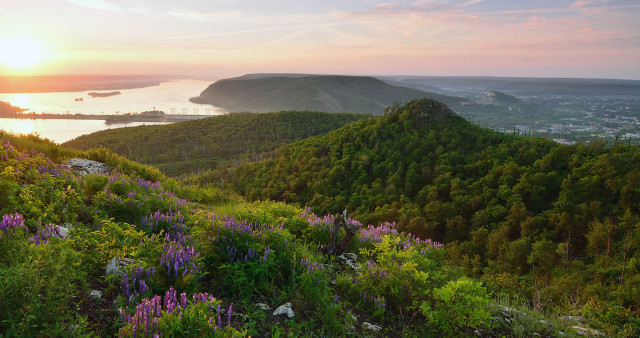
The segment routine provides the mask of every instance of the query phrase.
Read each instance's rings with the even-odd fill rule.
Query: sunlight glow
[[[12,105],[27,109],[29,108],[29,104],[30,96],[29,94],[13,94],[13,99],[11,103]]]
[[[17,134],[21,134],[26,135],[36,133],[38,129],[34,124],[35,120],[27,119],[7,119],[8,125],[1,128],[11,133]]]
[[[23,70],[37,65],[45,60],[46,50],[42,44],[34,39],[15,37],[0,40],[0,63],[2,63],[8,67],[17,70]]]

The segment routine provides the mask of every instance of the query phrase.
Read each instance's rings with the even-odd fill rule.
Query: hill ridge
[[[262,112],[286,110],[303,110],[381,114],[385,108],[397,102],[405,102],[426,97],[432,98],[454,105],[467,101],[466,99],[426,92],[420,90],[392,85],[374,77],[364,76],[330,75],[312,75],[306,76],[286,77],[288,76],[242,77],[219,80],[208,87],[197,97],[192,98],[190,102],[219,106],[231,111],[239,111]]]

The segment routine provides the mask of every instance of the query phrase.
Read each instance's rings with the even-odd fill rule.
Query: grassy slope
[[[141,126],[106,130],[79,137],[66,143],[65,146],[81,149],[87,149],[102,146],[119,154],[142,163],[154,165],[170,176],[175,176],[214,169],[219,166],[226,166],[233,163],[264,158],[274,149],[285,144],[311,136],[322,134],[352,122],[370,116],[359,114],[344,114],[301,111],[303,112],[288,111],[263,114],[236,113],[198,120],[159,126]]]

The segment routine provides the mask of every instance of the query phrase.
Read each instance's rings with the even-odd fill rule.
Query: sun
[[[0,63],[14,70],[24,70],[37,65],[44,61],[45,59],[46,50],[42,44],[35,40],[27,38],[14,37],[0,40]]]

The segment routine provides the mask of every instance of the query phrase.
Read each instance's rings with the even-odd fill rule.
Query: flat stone
[[[136,263],[136,261],[132,259],[126,258],[118,259],[120,258],[114,257],[113,257],[107,265],[105,269],[106,275],[108,276],[113,275],[124,276],[123,268],[126,266]]]
[[[363,322],[362,325],[363,328],[369,330],[376,332],[380,332],[382,329],[382,327],[378,325],[372,324],[367,322]]]
[[[293,305],[289,302],[286,303],[280,306],[273,312],[273,316],[277,316],[279,315],[286,314],[289,319],[294,318],[295,314],[291,307]]]
[[[74,158],[65,162],[64,164],[67,168],[81,177],[87,174],[107,174],[111,171],[111,167],[104,163],[86,159],[78,158]]]
[[[504,313],[511,313],[524,314],[520,311],[515,309],[500,305],[494,305],[502,309]]]
[[[573,329],[579,336],[592,337],[605,337],[606,335],[599,331],[594,329],[577,326],[572,326],[571,329]]]
[[[101,298],[103,294],[102,291],[96,290],[92,290],[89,296],[91,297],[89,298],[97,299]]]
[[[66,227],[57,225],[57,228],[61,238],[63,239],[67,237],[70,230]]]
[[[270,310],[271,309],[267,304],[261,303],[256,303],[255,306],[264,311]]]
[[[581,316],[563,316],[559,318],[559,319],[563,321],[568,321],[581,322],[585,321],[585,318]]]

